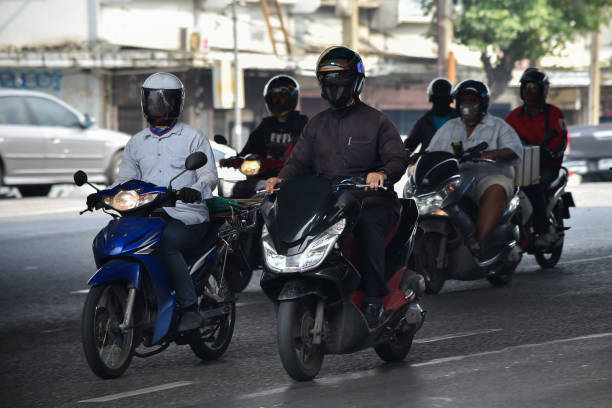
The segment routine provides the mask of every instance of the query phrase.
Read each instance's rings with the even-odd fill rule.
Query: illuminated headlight
[[[114,196],[104,197],[104,203],[119,211],[124,211],[133,209],[142,206],[151,202],[158,196],[158,193],[153,193],[141,195],[135,190],[121,190]]]
[[[428,214],[436,210],[440,209],[444,200],[441,194],[438,193],[430,195],[417,197],[414,197],[418,208],[419,214]]]
[[[267,266],[276,271],[281,272],[303,272],[314,268],[321,264],[333,247],[346,225],[346,219],[341,219],[314,239],[303,252],[291,256],[279,255],[274,248],[268,237],[268,232],[265,225],[262,234],[262,239],[264,252],[264,256]]]
[[[514,211],[518,208],[520,201],[518,197],[516,196],[512,198],[508,206],[507,212],[512,212]]]
[[[243,174],[249,176],[258,174],[260,169],[261,165],[259,160],[245,160],[242,164],[240,170]]]

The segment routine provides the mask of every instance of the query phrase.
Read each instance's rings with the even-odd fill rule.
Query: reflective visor
[[[180,115],[183,91],[182,89],[157,89],[143,88],[142,102],[144,111],[147,116],[154,120],[176,118]]]
[[[351,84],[355,78],[355,74],[347,71],[338,71],[334,72],[321,72],[320,77],[321,82],[325,85],[332,85],[345,86]]]

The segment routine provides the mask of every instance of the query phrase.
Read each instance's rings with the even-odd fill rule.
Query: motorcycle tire
[[[92,287],[87,296],[82,314],[81,333],[82,341],[86,359],[89,366],[96,375],[103,379],[117,378],[125,372],[132,360],[136,343],[136,335],[134,327],[122,332],[118,326],[123,322],[128,292],[126,283],[115,281]],[[118,348],[119,353],[115,361],[115,352]]]
[[[290,377],[297,381],[308,381],[313,379],[319,372],[323,362],[324,357],[324,353],[321,348],[312,344],[312,330],[314,326],[314,307],[309,307],[304,299],[282,301],[279,306],[277,318],[278,322],[277,333],[278,349],[283,366]]]
[[[243,237],[241,237],[239,245],[233,253],[228,256],[227,274],[226,275],[229,286],[233,293],[238,293],[243,291],[247,287],[251,280],[253,273],[253,269],[248,258],[248,252],[244,251],[245,246],[243,245],[249,241]]]
[[[559,261],[562,254],[564,239],[563,234],[558,241],[553,245],[555,245],[552,250],[546,251],[539,251],[534,254],[537,262],[542,268],[553,268]],[[557,219],[555,223],[557,228],[563,228],[564,226],[563,219]]]
[[[508,284],[512,279],[513,275],[511,273],[507,274],[502,274],[487,276],[486,278],[491,285],[494,286],[504,286]]]
[[[404,360],[411,348],[414,336],[414,332],[402,332],[404,333],[399,333],[391,340],[387,342],[378,344],[374,346],[375,351],[382,360],[388,362],[399,362]]]
[[[223,306],[227,308],[226,312],[221,316],[216,316],[206,319],[199,331],[199,335],[195,341],[190,342],[190,347],[196,356],[203,360],[208,361],[217,359],[223,355],[229,346],[234,333],[235,319],[235,299],[225,279],[221,279],[221,273],[212,273],[204,285],[205,289],[227,301],[219,303],[206,296],[201,296],[199,300],[200,310],[204,312],[211,309],[215,309]]]
[[[414,260],[414,267],[417,273],[421,274],[425,281],[425,292],[428,294],[438,294],[443,287],[446,279],[445,276],[445,271],[437,268],[435,264],[435,256],[437,255],[440,239],[439,234],[425,234],[416,244],[413,252]]]

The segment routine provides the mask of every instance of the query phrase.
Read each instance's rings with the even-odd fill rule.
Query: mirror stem
[[[93,188],[98,192],[102,191],[95,186],[89,182],[86,182],[86,184],[87,184]]]
[[[172,182],[179,177],[184,174],[187,170],[187,169],[184,170],[180,172],[180,173],[170,180],[168,188],[168,190],[171,190],[172,188]]]

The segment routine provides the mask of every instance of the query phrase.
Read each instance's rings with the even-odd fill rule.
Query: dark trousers
[[[360,271],[362,278],[362,285],[364,288],[364,301],[368,303],[373,303],[380,302],[380,298],[385,296],[390,292],[384,278],[385,268],[385,250],[384,239],[386,234],[397,221],[397,217],[392,208],[385,206],[366,206],[362,209],[353,232],[355,237],[360,263]]]
[[[194,285],[188,270],[188,266],[185,260],[185,254],[189,251],[194,249],[202,240],[208,230],[209,222],[199,224],[187,225],[180,221],[167,216],[164,217],[165,225],[162,238],[161,253],[168,275],[170,282],[176,293],[176,298],[179,304],[183,307],[189,307],[197,302],[197,298]]]
[[[522,188],[533,206],[533,227],[535,232],[539,234],[548,232],[550,222],[546,216],[546,209],[547,203],[546,194],[550,185],[557,177],[559,173],[559,168],[554,169],[541,169],[541,183]]]

